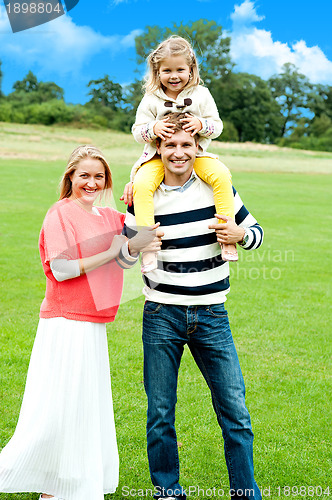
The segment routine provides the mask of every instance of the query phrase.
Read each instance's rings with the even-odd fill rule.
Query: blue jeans
[[[213,405],[224,440],[224,448],[232,498],[241,499],[260,500],[262,496],[254,479],[253,454],[253,435],[249,414],[245,404],[245,388],[237,354],[230,330],[227,312],[222,304],[207,306],[182,306],[163,304],[147,301],[144,306],[143,323],[144,367],[144,383],[148,401],[147,430],[147,446],[151,479],[157,491],[156,498],[171,496],[184,500],[186,496],[179,483],[179,462],[175,424],[175,413],[178,372],[185,344],[187,344],[211,391]]]

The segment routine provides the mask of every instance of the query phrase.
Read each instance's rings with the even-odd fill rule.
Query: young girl
[[[118,486],[119,463],[114,422],[106,329],[106,323],[114,321],[120,302],[123,280],[123,268],[132,266],[138,259],[130,254],[136,254],[142,248],[138,238],[131,239],[129,244],[121,234],[125,215],[108,207],[94,207],[97,196],[112,188],[111,170],[103,154],[93,146],[80,146],[71,155],[61,183],[60,199],[47,213],[40,233],[39,246],[42,263],[46,278],[46,293],[40,309],[40,319],[30,362],[19,420],[14,435],[0,455],[0,492],[43,492],[40,498],[75,500],[104,500],[104,493],[113,493]]]
[[[212,139],[220,136],[223,126],[216,105],[208,89],[200,85],[199,69],[194,51],[186,40],[177,36],[172,36],[160,44],[148,57],[149,74],[145,87],[146,92],[137,110],[136,119],[132,132],[136,141],[146,144],[143,153],[132,169],[131,179],[134,183],[133,188],[137,226],[148,226],[154,224],[153,207],[153,194],[164,178],[164,168],[156,152],[155,138],[159,137],[164,140],[172,135],[173,125],[168,123],[167,112],[185,112],[187,117],[183,119],[183,129],[192,135],[199,134],[199,153],[194,165],[194,170],[202,179],[213,187],[214,196],[217,213],[234,217],[234,199],[232,189],[230,172],[216,157],[206,151]],[[143,253],[142,262],[142,272],[147,272],[157,268],[157,255],[150,253]],[[235,245],[223,245],[222,258],[228,261],[234,261],[238,259]]]

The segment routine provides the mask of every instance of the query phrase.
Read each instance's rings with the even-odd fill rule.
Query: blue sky
[[[92,79],[96,79],[108,74],[112,80],[122,84],[129,83],[136,77],[142,77],[146,69],[142,66],[139,73],[134,73],[137,68],[134,39],[148,25],[171,26],[173,22],[186,23],[200,19],[215,20],[232,38],[231,55],[237,71],[245,71],[266,78],[278,72],[285,62],[292,62],[314,83],[332,84],[332,39],[331,32],[332,4],[331,0],[310,1],[306,0],[237,0],[185,0],[174,3],[158,2],[154,0],[81,0],[69,13],[41,26],[17,33],[12,33],[4,6],[0,0],[0,57],[3,74],[3,93],[9,93],[14,82],[23,78],[30,69],[43,81],[53,81],[65,89],[65,101],[82,104],[88,99],[86,85]]]

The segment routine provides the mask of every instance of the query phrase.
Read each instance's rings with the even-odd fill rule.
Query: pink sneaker
[[[157,253],[153,252],[144,252],[143,254],[142,252],[141,267],[141,272],[144,274],[154,270],[157,269]]]
[[[230,244],[223,244],[222,247],[222,259],[225,261],[238,261],[238,255],[236,247],[236,245]]]
[[[49,498],[43,497],[41,496],[43,495],[40,495],[39,500],[64,500],[58,497],[53,496]]]

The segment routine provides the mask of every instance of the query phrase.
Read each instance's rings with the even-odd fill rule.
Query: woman
[[[146,246],[146,240],[137,236],[128,241],[121,233],[124,222],[124,215],[108,207],[96,208],[94,203],[98,196],[112,188],[112,175],[108,164],[102,153],[93,146],[80,146],[72,153],[60,185],[60,199],[47,213],[40,235],[39,244],[41,258],[46,278],[46,293],[40,309],[40,319],[30,362],[19,420],[13,437],[0,454],[0,492],[43,492],[40,498],[75,500],[102,500],[104,494],[114,492],[118,484],[119,463],[114,422],[106,331],[106,323],[114,320],[120,303],[123,281],[123,268],[132,266],[137,260],[139,251]],[[156,250],[160,249],[160,242],[152,230],[150,247]]]

